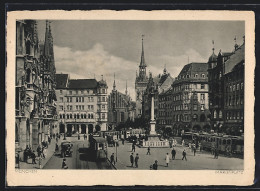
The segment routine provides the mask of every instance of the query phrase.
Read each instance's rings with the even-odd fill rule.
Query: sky
[[[164,66],[173,77],[177,77],[183,66],[191,62],[207,62],[209,57],[212,54],[213,42],[216,56],[221,48],[221,52],[229,52],[234,50],[235,36],[237,44],[242,44],[245,31],[245,26],[243,21],[165,21],[141,20],[137,21],[131,20],[91,20],[52,20],[51,26],[54,42],[54,52],[56,69],[57,73],[68,73],[72,79],[95,78],[100,81],[102,74],[107,82],[109,93],[112,89],[115,72],[116,87],[120,92],[125,93],[126,82],[132,99],[135,100],[135,79],[139,64],[141,59],[142,35],[144,35],[144,51],[145,61],[147,65],[147,77],[150,70],[153,76],[163,73]],[[39,39],[43,41],[45,33],[45,21],[38,21]]]

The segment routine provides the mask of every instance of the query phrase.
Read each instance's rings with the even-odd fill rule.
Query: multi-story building
[[[244,75],[245,53],[245,46],[244,44],[239,47],[236,44],[234,53],[230,57],[224,64],[223,70],[224,80],[224,111],[223,115],[224,120],[224,124],[222,127],[221,131],[227,133],[227,134],[240,135],[244,132]],[[220,113],[213,113],[213,117],[219,117]]]
[[[96,79],[70,79],[69,74],[56,74],[56,79],[57,83],[56,90],[57,100],[57,105],[59,124],[59,129],[60,133],[80,133],[85,134],[92,133],[98,131],[103,131],[107,130],[107,87],[106,81],[103,80],[103,76],[101,81],[97,81]]]
[[[125,94],[124,94],[120,92],[116,89],[116,83],[114,79],[113,89],[109,96],[108,97],[108,120],[110,128],[111,129],[113,129],[120,124],[121,124],[127,121],[128,120],[134,121],[135,117],[135,112],[136,114],[135,107],[135,102],[132,101],[130,95],[128,95],[127,87],[127,83],[126,85],[126,89]]]
[[[224,63],[229,59],[232,54],[232,52],[223,52],[222,54],[221,49],[217,57],[214,53],[214,49],[213,47],[213,52],[208,61],[208,74],[209,94],[209,108],[211,115],[211,129],[215,131],[219,131],[223,125],[224,121],[224,115],[223,117],[224,107],[224,76],[223,78],[224,72]]]
[[[207,63],[200,63],[192,62],[192,63],[185,65],[179,74],[175,79],[172,85],[172,89],[173,103],[172,107],[173,111],[173,131],[175,135],[180,135],[184,131],[193,131],[208,130],[210,129],[209,118],[208,91],[208,84]]]
[[[33,20],[16,20],[16,39],[17,37],[16,46],[16,102],[15,104],[16,114],[15,137],[16,149],[23,150],[28,146],[35,150],[42,141],[47,141],[50,135],[57,132],[57,122],[55,86],[55,67],[53,47],[53,41],[50,24],[47,20],[46,23],[45,40],[43,44],[39,44],[38,35],[37,21]]]
[[[141,59],[139,67],[139,75],[136,71],[135,89],[136,97],[136,117],[141,117],[142,115],[142,104],[144,92],[146,88],[148,81],[148,77],[146,75],[146,70],[147,64],[146,66],[144,55],[143,38],[142,39],[142,48]]]

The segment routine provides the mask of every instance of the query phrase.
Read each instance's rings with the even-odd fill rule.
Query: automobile
[[[61,144],[61,150],[60,148],[61,152],[61,157],[63,158],[67,156],[71,157],[72,155],[72,151],[73,153],[72,149],[73,145],[71,142],[67,141],[63,142]]]

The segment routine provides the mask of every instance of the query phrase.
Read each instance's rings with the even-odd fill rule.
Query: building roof
[[[244,44],[240,46],[230,57],[225,63],[225,69],[224,74],[226,74],[232,72],[233,68],[235,68],[237,64],[238,64],[244,61],[245,57],[245,48]]]
[[[67,88],[67,84],[69,76],[68,74],[55,74],[56,78],[56,88],[58,89],[62,89]]]
[[[185,74],[188,72],[192,71],[193,72],[207,72],[207,63],[202,63],[192,62],[192,63],[185,65],[181,71],[178,76]]]
[[[215,55],[214,51],[210,57],[209,56],[208,62],[216,62],[217,60],[217,55]]]
[[[68,88],[73,89],[93,89],[97,88],[98,83],[97,83],[96,79],[72,79],[70,80],[69,81]]]

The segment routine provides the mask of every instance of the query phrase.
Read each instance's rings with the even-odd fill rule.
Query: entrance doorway
[[[85,124],[81,124],[81,132],[82,134],[86,134],[86,125]]]
[[[62,123],[60,123],[60,133],[65,133],[65,125]]]
[[[88,127],[88,131],[89,135],[91,133],[93,133],[93,124],[89,124]]]

